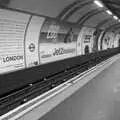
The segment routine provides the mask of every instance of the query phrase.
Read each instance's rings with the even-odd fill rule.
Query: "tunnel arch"
[[[83,1],[79,1],[75,0],[74,2],[67,6],[58,14],[57,18],[60,19],[64,19],[64,16],[70,11],[72,10],[70,9],[74,9],[75,6],[75,8],[80,5],[81,6],[80,4],[85,3]],[[87,0],[83,0],[85,1]]]
[[[113,19],[111,18],[110,16],[109,18],[102,21],[97,24],[96,29],[101,29],[99,28]]]
[[[90,1],[82,4],[80,4],[80,5],[76,7],[67,14],[65,15],[63,20],[68,20],[70,16],[71,16],[76,12],[84,7],[86,7],[86,6],[94,3]]]
[[[98,9],[93,9],[93,10],[85,14],[82,18],[78,19],[78,21],[76,23],[80,25],[83,25],[87,20],[95,15],[99,14],[100,13],[104,12],[104,10]]]

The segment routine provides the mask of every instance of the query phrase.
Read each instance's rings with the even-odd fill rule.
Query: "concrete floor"
[[[86,85],[70,97],[67,99],[54,109],[40,119],[41,120],[120,120],[120,59],[119,59],[107,69],[105,70]]]

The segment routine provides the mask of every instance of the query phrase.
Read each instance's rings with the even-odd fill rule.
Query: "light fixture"
[[[120,22],[120,19],[117,21]]]
[[[98,0],[94,0],[94,2],[97,6],[102,7],[104,7],[102,3]]]
[[[112,12],[110,10],[106,10],[106,12],[110,15],[112,15]]]
[[[117,20],[118,20],[118,17],[117,16],[113,16],[114,19]]]

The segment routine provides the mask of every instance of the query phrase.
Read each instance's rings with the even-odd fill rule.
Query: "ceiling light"
[[[106,12],[110,15],[112,15],[112,12],[110,10],[106,10]]]
[[[104,7],[102,3],[98,0],[94,0],[94,2],[97,6],[102,7]]]
[[[118,20],[118,17],[117,16],[113,16],[114,19],[117,20]]]
[[[120,22],[120,19],[117,21]]]

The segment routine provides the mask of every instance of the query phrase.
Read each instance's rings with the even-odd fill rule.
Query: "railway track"
[[[89,59],[80,65],[78,65],[71,67],[65,69],[65,70],[55,74],[41,78],[41,79],[36,81],[36,82],[31,83],[17,90],[10,94],[0,98],[0,116],[19,106],[36,97],[48,91],[65,82],[74,77],[87,70],[91,68],[97,64],[118,53],[111,54],[107,55],[107,56],[105,55],[101,57],[99,56],[95,57],[91,57],[91,59]]]

